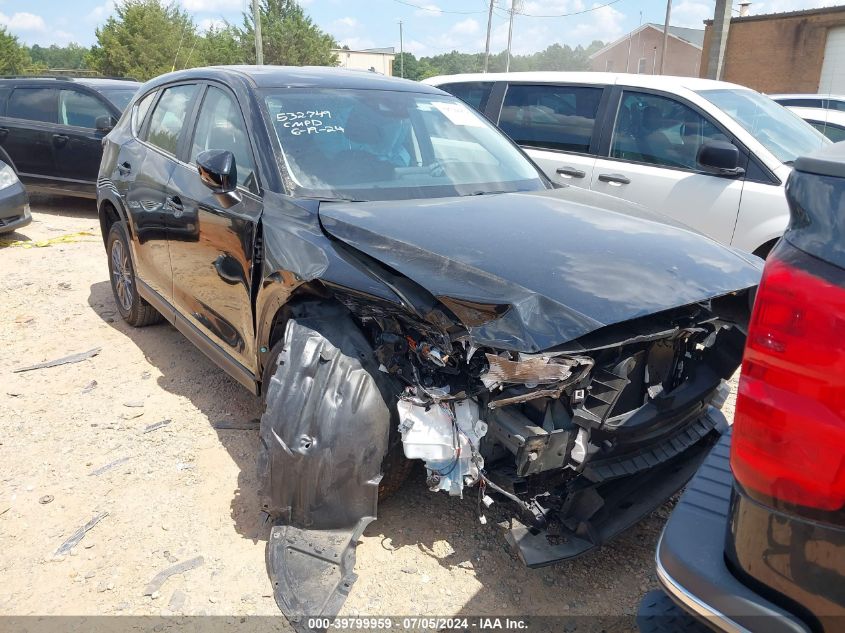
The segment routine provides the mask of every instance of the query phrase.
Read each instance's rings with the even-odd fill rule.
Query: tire
[[[116,306],[123,320],[134,327],[141,327],[151,325],[162,321],[162,316],[138,294],[136,280],[127,235],[125,223],[121,221],[113,223],[106,239],[106,245],[110,282]]]
[[[378,485],[378,501],[383,500],[398,489],[406,478],[411,465],[402,452],[401,442],[396,443],[398,414],[395,404],[396,385],[378,367],[370,345],[355,323],[340,309],[319,307],[315,310],[326,314],[291,318],[286,324],[284,338],[274,345],[263,373],[264,411],[261,422],[258,462],[259,495],[264,510],[272,517],[287,514],[295,521],[298,510],[294,507],[302,494],[291,481],[291,473],[304,479],[301,484],[322,491],[320,502],[312,501],[313,506],[327,507],[341,500],[329,490],[345,487],[348,480],[369,481],[382,472],[382,478]],[[312,464],[294,451],[280,450],[279,437],[289,448],[302,436],[314,437],[316,445],[347,450],[349,444],[358,443],[354,471],[336,480],[339,475],[331,474],[329,481],[320,481],[325,469],[307,473]],[[360,493],[365,497],[369,494],[353,486],[345,494],[351,498]]]

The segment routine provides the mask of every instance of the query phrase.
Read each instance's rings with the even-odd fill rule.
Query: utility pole
[[[662,48],[661,59],[660,74],[664,76],[665,72],[667,53],[669,29],[671,14],[671,0],[667,0],[667,6],[664,26]]]
[[[731,3],[726,0],[716,0],[711,37],[706,60],[707,67],[706,77],[712,79],[721,79],[730,26],[731,14]]]
[[[399,20],[400,45],[400,77],[404,79],[404,58],[403,35],[403,24],[402,20]]]
[[[258,0],[252,0],[252,7],[254,23],[255,44],[256,62],[257,65],[263,65],[263,44],[261,32],[261,18]]]
[[[488,17],[485,53],[483,73],[487,73],[488,71],[490,50],[490,43],[492,23],[492,19],[494,4],[494,0],[490,0],[489,4]]]
[[[508,40],[507,49],[506,72],[509,72],[511,57],[512,35],[516,0],[511,0],[511,4],[509,24]]]

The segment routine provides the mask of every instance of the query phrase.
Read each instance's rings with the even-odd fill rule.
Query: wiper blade
[[[301,199],[316,200],[323,202],[367,202],[367,200],[353,198],[343,197],[314,196],[313,196],[296,196]]]
[[[494,191],[484,191],[480,190],[460,195],[460,197],[475,196],[488,195],[503,194],[508,193],[512,193],[515,191],[506,191],[502,190]]]

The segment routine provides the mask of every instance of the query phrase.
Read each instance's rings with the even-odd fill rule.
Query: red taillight
[[[732,440],[731,465],[737,481],[746,489],[789,504],[830,511],[845,507],[845,288],[839,281],[845,281],[842,271],[782,244],[766,263],[751,320],[739,387]]]

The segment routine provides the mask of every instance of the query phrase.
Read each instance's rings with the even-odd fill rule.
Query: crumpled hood
[[[405,275],[448,305],[469,329],[475,344],[528,352],[540,351],[571,341],[599,328],[755,286],[759,281],[763,260],[741,254],[664,217],[634,207],[612,211],[565,200],[565,192],[547,191],[437,199],[354,203],[322,203],[318,214],[326,232]]]

